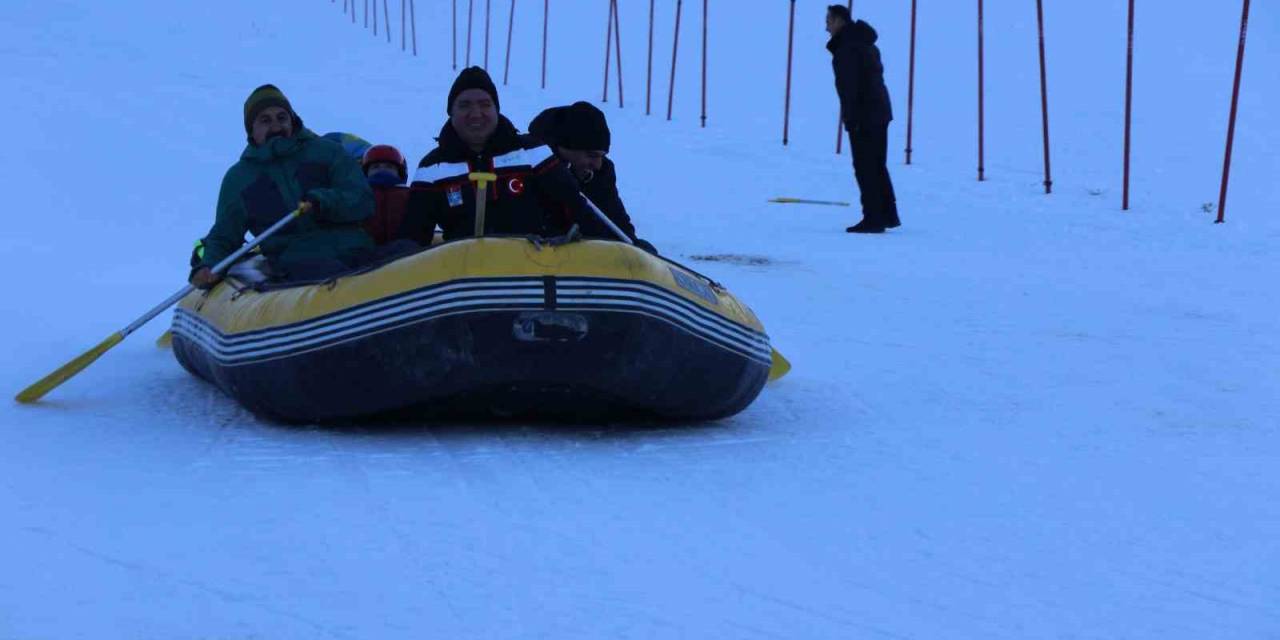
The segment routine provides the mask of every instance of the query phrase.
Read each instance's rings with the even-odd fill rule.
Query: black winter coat
[[[614,163],[610,159],[604,158],[600,171],[596,171],[587,181],[578,180],[579,189],[617,226],[630,237],[633,242],[637,240],[636,231],[618,192],[616,170]],[[543,111],[530,122],[529,129],[530,134],[554,147],[559,145],[560,134],[558,128],[562,123],[560,117],[568,109],[565,107],[554,107]],[[584,237],[612,239],[616,239],[616,235],[592,213],[588,211],[585,216],[576,220]]]
[[[841,104],[842,120],[846,129],[851,131],[859,127],[884,127],[893,119],[889,95],[883,79],[883,69],[880,53],[875,44],[878,36],[874,29],[864,21],[859,20],[847,25],[833,36],[826,46],[833,55],[833,66],[836,88]]]
[[[579,181],[580,190],[617,226],[634,242],[638,240],[634,226],[620,197],[617,187],[617,180],[614,163],[606,157],[599,171],[595,171],[587,181]],[[586,237],[616,239],[615,235],[596,215],[591,215],[589,219],[578,220],[582,234]]]
[[[554,236],[564,233],[573,221],[592,215],[579,196],[577,183],[568,169],[549,149],[531,136],[520,134],[505,116],[499,116],[499,124],[482,152],[474,153],[446,121],[437,140],[438,146],[423,158],[413,176],[408,206],[398,237],[413,239],[424,246],[429,245],[435,228],[439,225],[446,241],[474,236],[476,185],[468,180],[468,173],[478,171],[495,173],[499,179],[488,187],[485,220],[485,234]]]

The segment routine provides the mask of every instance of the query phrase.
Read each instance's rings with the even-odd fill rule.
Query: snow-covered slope
[[[767,205],[770,195],[856,200],[847,156],[833,156],[836,111],[819,2],[798,2],[791,147],[780,147],[787,3],[711,3],[709,126],[698,128],[699,2],[685,2],[674,121],[664,122],[674,2],[658,2],[652,117],[643,116],[647,2],[621,2],[627,107],[608,109],[624,195],[643,237],[727,284],[756,310],[796,370],[738,417],[711,425],[572,428],[532,423],[295,429],[259,422],[151,345],[163,322],[142,331],[36,406],[0,405],[0,638],[774,637],[805,638],[1265,638],[1280,631],[1277,540],[1280,536],[1280,327],[1270,293],[1276,283],[1278,132],[1270,122],[1280,18],[1270,3],[1254,4],[1227,225],[1211,225],[1202,204],[1216,200],[1239,16],[1235,3],[1168,2],[1139,12],[1133,212],[1118,211],[1125,12],[1121,2],[1046,3],[1055,195],[1042,195],[1034,3],[988,2],[988,183],[976,184],[975,15],[965,2],[921,7],[913,166],[904,168],[907,3],[859,0],[858,11],[879,28],[897,114],[890,147],[905,226],[881,237],[852,237],[841,230],[858,218],[852,209]],[[9,150],[1,159],[9,213],[0,242],[0,266],[10,275],[0,323],[9,344],[0,387],[15,392],[181,287],[191,242],[208,228],[219,179],[243,146],[241,102],[258,83],[278,83],[314,130],[349,130],[420,157],[443,121],[449,70],[449,2],[417,1],[420,57],[400,53],[396,5],[392,46],[349,22],[337,2],[98,3],[50,0],[13,7],[0,17]],[[552,3],[549,89],[538,89],[541,3],[519,2],[510,81],[502,108],[521,127],[543,107],[600,95],[606,2]],[[500,76],[508,2],[494,2],[491,68]],[[473,61],[481,59],[483,3],[477,3]]]

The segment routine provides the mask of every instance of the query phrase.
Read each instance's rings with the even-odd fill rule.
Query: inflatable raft
[[[407,410],[453,414],[621,417],[649,415],[673,419],[711,419],[736,414],[756,398],[769,375],[772,349],[761,323],[749,309],[719,285],[679,265],[616,241],[584,241],[541,249],[524,238],[489,237],[452,242],[406,256],[382,266],[321,283],[283,287],[252,286],[231,276],[210,291],[196,291],[181,301],[172,320],[173,348],[178,361],[190,372],[214,384],[255,413],[287,421],[324,421]]]

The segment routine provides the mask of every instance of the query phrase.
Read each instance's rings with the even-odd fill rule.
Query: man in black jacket
[[[881,233],[900,224],[893,187],[887,168],[887,128],[893,116],[887,89],[884,83],[880,53],[875,44],[878,37],[874,29],[864,21],[852,21],[849,10],[841,5],[830,5],[827,10],[826,27],[831,38],[826,47],[832,53],[836,88],[841,104],[841,118],[849,135],[856,180],[860,191],[863,219],[845,230],[854,233]]]
[[[561,160],[567,163],[583,194],[638,246],[656,254],[651,244],[638,238],[633,224],[618,192],[615,165],[607,156],[610,148],[611,136],[604,113],[589,103],[580,101],[568,106],[555,107],[542,111],[529,125],[530,134],[547,143]],[[582,234],[586,237],[616,239],[615,234],[597,218],[579,221]]]
[[[497,90],[487,73],[477,66],[462,70],[451,88],[447,104],[448,119],[437,138],[438,146],[422,159],[412,179],[409,203],[398,235],[428,246],[437,225],[442,229],[445,241],[474,236],[476,188],[467,178],[470,172],[492,172],[499,178],[488,186],[484,232],[488,234],[532,235],[545,236],[565,233],[572,224],[595,218],[579,195],[576,181],[562,161],[534,137],[520,134],[506,117],[500,115]]]

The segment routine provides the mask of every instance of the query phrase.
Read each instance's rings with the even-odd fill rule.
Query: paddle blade
[[[791,369],[791,364],[779,351],[773,349],[771,355],[771,364],[768,376],[768,382],[776,381],[786,375]]]
[[[173,336],[171,330],[167,330],[159,336],[155,342],[156,348],[167,349],[172,348]]]
[[[14,399],[21,403],[33,403],[37,401],[49,392],[80,372],[124,339],[124,333],[118,332],[112,334],[102,342],[20,392]]]

